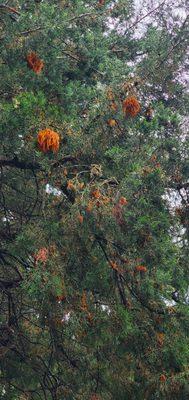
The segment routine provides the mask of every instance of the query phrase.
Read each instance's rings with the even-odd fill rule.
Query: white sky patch
[[[176,245],[181,248],[185,245],[189,244],[188,243],[187,239],[184,239],[183,236],[184,236],[186,232],[186,228],[185,228],[181,225],[177,225],[179,226],[173,227],[174,228],[170,229],[170,233],[172,240],[172,242]]]
[[[166,193],[161,197],[166,201],[169,211],[172,215],[175,215],[175,210],[182,207],[182,198],[179,194],[177,190],[171,189],[166,189]],[[181,224],[177,224],[177,225],[171,227],[169,232],[173,243],[179,247],[182,248],[183,246],[188,244],[187,240],[184,236],[186,232],[186,228]],[[180,191],[184,199],[187,195],[184,189]]]
[[[185,295],[184,299],[186,304],[189,305],[189,286],[188,289]]]
[[[68,322],[69,321],[71,316],[71,312],[66,312],[68,313],[65,313],[61,321],[61,322],[65,323],[63,322]]]
[[[162,29],[158,26],[158,22],[155,17],[161,9],[162,0],[135,0],[135,10],[133,18],[129,19],[128,23],[120,23],[120,18],[108,18],[107,28],[108,28],[109,32],[115,29],[119,34],[124,34],[125,30],[132,28],[132,24],[134,28],[133,38],[137,39],[141,38],[146,32],[148,25],[151,24],[158,29]],[[166,23],[169,30],[172,31],[173,27],[177,26],[180,27],[184,21],[186,17],[186,7],[184,6],[178,5],[178,1],[165,0],[163,7],[167,17]],[[105,32],[105,36],[109,35],[107,30],[107,32]],[[170,14],[170,6],[172,9]]]
[[[60,196],[62,195],[62,191],[59,189],[53,187],[49,184],[46,184],[46,186],[45,190],[47,194],[53,194],[55,196]]]
[[[178,208],[182,206],[182,199],[177,190],[171,189],[167,188],[169,189],[166,189],[165,193],[162,197],[164,201],[165,200],[171,213],[174,213],[175,208]]]
[[[13,214],[9,211],[7,211],[6,214],[7,216],[2,218],[2,221],[5,222],[11,222],[9,221],[14,220],[14,218]]]
[[[100,307],[101,307],[102,311],[106,312],[108,315],[111,313],[110,307],[107,305],[102,304]]]

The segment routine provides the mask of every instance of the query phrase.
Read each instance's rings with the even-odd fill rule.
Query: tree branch
[[[0,167],[13,167],[26,170],[27,169],[34,170],[41,169],[41,168],[40,164],[36,163],[28,163],[24,161],[20,161],[16,155],[14,158],[10,160],[6,159],[0,159]]]
[[[67,22],[71,22],[75,20],[83,18],[89,16],[99,15],[99,13],[98,13],[94,12],[87,12],[89,13],[84,13],[74,17],[68,20]],[[102,14],[104,13],[100,13],[101,15]]]
[[[28,34],[36,32],[40,30],[43,30],[45,28],[41,27],[36,27],[38,28],[27,30],[29,31],[24,31],[20,32],[19,36],[23,36],[21,35],[26,36],[28,35]]]
[[[42,166],[38,163],[34,162],[29,163],[31,162],[20,161],[16,155],[13,159],[0,159],[0,167],[11,167],[26,170],[33,170],[31,171],[38,170],[43,170]],[[75,162],[77,161],[76,157],[69,155],[68,155],[57,161],[52,164],[53,169],[59,166],[68,162]]]
[[[0,7],[0,11],[1,9],[15,14],[20,15],[21,15],[20,12],[19,12],[14,8],[4,4],[1,4]]]
[[[124,35],[131,29],[137,25],[139,24],[137,23],[139,23],[146,18],[157,10],[162,6],[163,6],[166,1],[167,0],[165,0],[156,7],[152,10],[151,10],[146,14],[142,16],[142,17],[137,20],[125,30]]]

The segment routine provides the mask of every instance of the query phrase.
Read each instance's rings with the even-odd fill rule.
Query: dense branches
[[[57,400],[68,399],[97,400],[184,399],[188,397],[188,342],[186,334],[188,327],[188,297],[187,292],[189,223],[188,142],[184,124],[188,102],[187,92],[179,76],[180,70],[185,71],[188,18],[177,16],[175,6],[162,1],[147,9],[147,1],[137,15],[132,1],[41,1],[29,2],[19,0],[0,5],[1,40],[2,54],[0,62],[2,72],[0,186],[0,314],[0,397],[6,400]],[[145,26],[143,32],[137,32],[142,22]]]

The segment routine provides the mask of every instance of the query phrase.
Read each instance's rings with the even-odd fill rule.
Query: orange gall
[[[92,201],[89,201],[87,207],[86,206],[86,210],[89,214],[92,210],[94,205]]]
[[[123,206],[123,205],[127,205],[128,203],[127,199],[125,197],[121,197],[119,200],[119,204]]]
[[[139,265],[135,267],[135,271],[138,272],[147,272],[147,268],[146,267],[142,265]]]
[[[67,298],[63,295],[59,295],[61,296],[56,296],[56,299],[58,302],[63,301]]]
[[[84,219],[84,217],[80,214],[78,214],[78,220],[80,224],[82,224]]]
[[[115,127],[117,124],[116,120],[114,119],[110,119],[107,121],[107,125],[111,127]]]
[[[166,377],[163,373],[160,377],[160,381],[163,382],[167,381],[166,380]]]
[[[70,190],[75,190],[75,187],[72,181],[70,180],[68,180],[67,185],[67,189]]]
[[[44,66],[44,62],[39,58],[35,52],[32,52],[28,53],[28,54],[26,58],[27,62],[29,68],[33,70],[36,74],[39,74],[42,70]]]
[[[45,129],[40,131],[39,132],[37,138],[38,145],[40,150],[45,153],[49,152],[50,151],[56,152],[59,150],[60,142],[60,138],[59,134],[48,128]]]
[[[99,189],[96,189],[92,191],[91,196],[96,199],[99,199],[101,197],[101,193],[100,193]]]
[[[137,99],[133,96],[130,96],[123,101],[122,106],[124,114],[128,117],[130,117],[129,116],[134,118],[139,113],[141,108],[140,104]]]

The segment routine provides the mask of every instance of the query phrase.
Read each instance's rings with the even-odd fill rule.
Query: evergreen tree
[[[0,395],[3,400],[88,400],[168,400],[187,399],[189,394],[188,377],[188,288],[189,184],[188,137],[186,133],[188,101],[186,88],[187,58],[186,50],[188,29],[187,2],[150,2],[144,2],[141,14],[136,15],[134,2],[125,0],[52,0],[16,1],[0,3],[1,89],[1,123],[0,272],[1,303],[0,330]],[[181,6],[184,13],[177,14]]]

